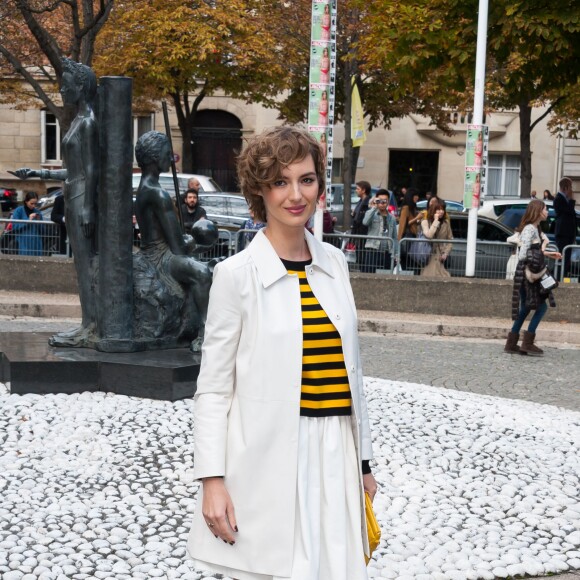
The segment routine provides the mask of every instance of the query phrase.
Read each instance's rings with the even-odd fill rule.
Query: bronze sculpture
[[[97,122],[93,107],[97,91],[97,81],[94,72],[85,65],[63,58],[63,70],[61,93],[64,104],[76,107],[77,114],[62,141],[63,164],[65,168],[60,170],[36,170],[21,168],[11,173],[22,179],[33,178],[64,180],[65,218],[77,276],[82,313],[82,322],[81,327],[70,332],[56,334],[48,342],[53,346],[63,346],[76,347],[89,346],[95,337],[96,329],[96,242],[96,207],[99,165],[99,139]]]
[[[171,196],[159,185],[159,174],[170,168],[172,153],[168,137],[153,130],[140,138],[134,152],[142,172],[135,208],[141,234],[141,252],[131,252],[131,173],[132,165],[131,80],[123,77],[102,77],[99,90],[98,119],[93,109],[97,91],[97,80],[91,68],[64,58],[61,91],[64,104],[76,107],[76,115],[62,142],[63,170],[36,170],[21,168],[11,173],[21,178],[59,179],[64,181],[65,219],[76,270],[82,311],[82,327],[67,333],[59,333],[49,339],[50,346],[69,347],[86,347],[107,352],[127,352],[188,346],[197,353],[202,346],[214,261],[206,265],[195,259],[192,254],[210,249],[218,239],[217,229],[211,221],[201,219],[192,229],[192,235],[184,235],[180,228]]]
[[[209,294],[212,278],[211,267],[200,262],[192,257],[193,251],[202,251],[211,247],[217,240],[218,235],[215,226],[207,220],[199,220],[192,229],[194,237],[180,233],[174,205],[170,195],[159,185],[159,173],[169,171],[172,153],[167,137],[163,134],[153,130],[140,137],[135,148],[136,161],[142,170],[142,177],[138,188],[135,207],[141,234],[141,255],[154,265],[167,284],[176,292],[175,281],[185,289],[186,306],[196,319],[197,337],[191,342],[191,351],[200,352],[203,339]],[[139,287],[139,280],[136,274],[135,287]]]

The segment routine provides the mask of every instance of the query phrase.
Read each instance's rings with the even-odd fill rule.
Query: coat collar
[[[266,288],[285,276],[287,271],[268,239],[264,233],[264,229],[260,229],[255,236],[248,248],[248,252],[257,268],[258,275],[264,287]],[[334,278],[331,262],[326,251],[320,242],[309,232],[305,228],[305,238],[312,257],[312,266]]]

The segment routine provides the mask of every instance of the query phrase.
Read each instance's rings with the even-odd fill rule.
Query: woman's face
[[[314,160],[310,154],[301,161],[297,161],[282,169],[280,177],[270,186],[265,186],[261,191],[266,211],[268,227],[279,228],[304,227],[308,220],[315,211],[318,196],[319,184],[315,169]]]
[[[542,210],[541,217],[542,215],[542,221],[545,221],[548,217],[548,210],[545,204]]]
[[[64,104],[69,105],[75,105],[79,102],[81,94],[81,88],[77,84],[74,79],[73,75],[69,72],[65,72],[62,77],[62,82],[60,91]]]
[[[413,195],[413,202],[416,204],[419,200],[419,195],[417,194],[415,195]]]
[[[31,210],[35,208],[37,204],[38,200],[38,198],[34,197],[25,202],[26,206]]]

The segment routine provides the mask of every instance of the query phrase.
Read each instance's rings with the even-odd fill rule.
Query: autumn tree
[[[343,170],[342,179],[347,192],[355,179],[358,148],[352,148],[351,131],[351,80],[353,76],[360,92],[367,128],[389,127],[392,119],[404,117],[412,112],[423,113],[431,116],[436,124],[443,127],[443,117],[439,103],[422,98],[423,85],[419,84],[414,91],[400,90],[401,83],[397,69],[391,69],[378,66],[368,59],[366,52],[372,52],[371,32],[375,25],[372,11],[368,8],[374,3],[359,3],[354,0],[341,0],[338,4],[337,35],[337,66],[335,100],[335,121],[343,121],[345,128]],[[310,23],[311,0],[293,0],[277,4],[269,13],[270,26],[276,31],[281,46],[293,48],[302,57],[292,60],[294,68],[291,75],[291,90],[277,104],[281,117],[291,122],[305,122],[307,113],[310,43],[310,26],[304,26],[305,21]],[[344,224],[350,223],[350,196],[344,195]]]
[[[64,128],[68,127],[70,113],[61,106],[60,99],[55,97],[62,75],[61,57],[66,56],[90,66],[93,60],[95,41],[110,13],[114,0],[3,0],[0,5],[0,98],[2,102],[24,107],[41,102],[59,121]]]
[[[520,124],[521,195],[529,198],[531,186],[531,157],[530,134],[541,120],[554,111],[563,119],[577,120],[579,111],[572,98],[579,88],[580,62],[580,21],[575,0],[499,0],[490,4],[487,50],[486,108],[490,110],[518,110]],[[369,43],[362,51],[371,64],[389,70],[397,70],[401,83],[396,97],[411,91],[426,99],[444,106],[454,102],[472,103],[477,31],[477,0],[403,0],[395,3],[380,0],[369,4],[374,25],[369,34]],[[546,105],[544,113],[532,122],[532,107]]]
[[[184,2],[180,0],[127,0],[117,3],[110,20],[99,41],[99,54],[95,68],[101,74],[127,75],[133,78],[136,95],[153,99],[170,98],[175,110],[180,131],[183,138],[183,166],[186,171],[191,170],[193,153],[191,137],[198,108],[205,97],[221,91],[231,97],[270,104],[287,85],[288,78],[285,60],[291,58],[291,54],[282,55],[270,31],[265,27],[262,9],[263,2],[256,0],[229,0],[225,2]]]

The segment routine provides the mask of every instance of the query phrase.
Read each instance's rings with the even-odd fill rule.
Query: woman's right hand
[[[210,530],[216,537],[221,539],[231,545],[235,544],[235,537],[234,533],[238,531],[233,504],[230,496],[225,486],[223,478],[219,477],[203,478],[203,503],[202,510],[203,516]]]

